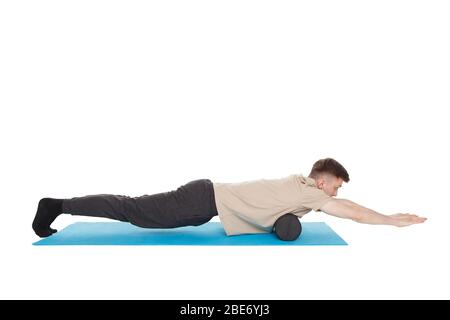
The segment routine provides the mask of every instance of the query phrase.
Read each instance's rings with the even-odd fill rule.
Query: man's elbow
[[[365,219],[365,214],[363,212],[357,211],[355,211],[351,213],[348,218],[355,222],[360,223],[364,223]]]

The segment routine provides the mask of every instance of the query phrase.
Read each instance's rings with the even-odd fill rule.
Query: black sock
[[[40,237],[47,237],[58,231],[49,227],[55,219],[62,213],[62,205],[63,199],[43,198],[39,202],[37,212],[32,225],[34,232]]]

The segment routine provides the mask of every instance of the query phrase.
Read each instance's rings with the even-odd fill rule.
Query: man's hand
[[[418,216],[413,214],[409,214],[397,213],[389,216],[394,220],[393,226],[394,225],[398,227],[403,227],[411,225],[425,222],[428,218],[420,217]]]

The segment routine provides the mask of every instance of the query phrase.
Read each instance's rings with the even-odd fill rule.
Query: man
[[[234,183],[214,183],[207,179],[194,180],[172,191],[137,197],[131,197],[122,195],[100,194],[64,199],[43,198],[39,202],[37,212],[32,225],[36,235],[46,238],[57,231],[49,226],[62,213],[77,215],[108,218],[131,223],[137,226],[147,228],[172,228],[191,225],[197,226],[207,222],[218,215],[227,235],[271,232],[277,219],[288,213],[301,217],[312,210],[321,211],[334,216],[353,220],[360,223],[392,225],[402,227],[423,222],[427,219],[413,214],[400,213],[391,215],[385,215],[359,205],[349,200],[334,198],[344,182],[349,182],[349,176],[345,168],[333,158],[320,159],[314,164],[308,177],[294,174],[278,179],[263,179]]]

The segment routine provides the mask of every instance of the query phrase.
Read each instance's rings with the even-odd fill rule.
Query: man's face
[[[316,180],[316,184],[318,188],[322,190],[329,196],[336,196],[338,192],[338,190],[342,185],[343,181],[344,182],[342,178],[338,178],[332,175],[326,174],[324,174]]]

